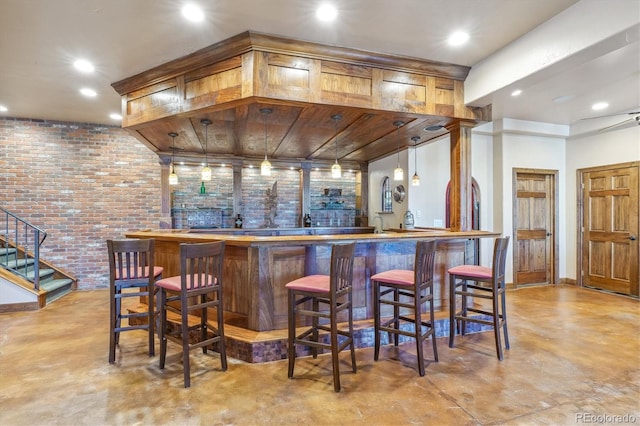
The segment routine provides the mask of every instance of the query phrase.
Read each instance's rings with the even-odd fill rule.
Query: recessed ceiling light
[[[121,115],[117,113],[112,113],[108,116],[112,119],[115,120],[122,120],[122,115]]]
[[[78,70],[82,72],[89,73],[95,71],[95,69],[94,65],[90,62],[86,60],[82,59],[77,59],[73,64],[74,67]]]
[[[593,104],[591,108],[596,111],[602,110],[607,108],[609,105],[608,103],[604,102],[599,102],[594,104]]]
[[[332,21],[336,18],[337,14],[337,9],[333,5],[329,4],[323,4],[318,8],[316,12],[316,16],[319,20],[327,22]]]
[[[195,22],[200,22],[204,20],[204,14],[201,8],[194,4],[186,4],[181,10],[183,16],[188,20]]]
[[[469,39],[469,34],[465,32],[461,31],[458,31],[453,33],[449,36],[448,41],[449,45],[454,46],[459,46],[465,44]]]
[[[97,96],[97,92],[95,90],[88,88],[82,88],[81,90],[80,88],[80,93],[84,96],[89,97],[93,97]]]
[[[522,90],[518,89],[514,90],[511,94],[511,96],[515,97],[519,96],[522,92]]]
[[[8,110],[8,108],[6,106],[2,105],[0,105],[0,112],[7,112]]]

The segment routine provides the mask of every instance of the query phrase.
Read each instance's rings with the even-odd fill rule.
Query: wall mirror
[[[406,193],[405,190],[404,186],[401,184],[395,187],[393,191],[393,196],[394,200],[398,203],[402,203],[404,201]]]

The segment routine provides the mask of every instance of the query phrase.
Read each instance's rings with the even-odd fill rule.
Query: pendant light
[[[417,141],[421,139],[420,138],[419,136],[414,136],[410,139],[414,142],[414,157],[415,163],[414,174],[412,178],[412,186],[420,186],[420,178],[417,173]]]
[[[404,172],[402,168],[400,166],[400,159],[399,155],[400,149],[400,141],[399,128],[405,123],[402,121],[396,121],[392,124],[397,127],[397,166],[395,170],[394,168],[394,181],[403,181],[404,179]]]
[[[261,176],[271,176],[271,170],[272,166],[267,157],[267,115],[272,113],[272,109],[268,108],[263,108],[259,110],[264,116],[264,135],[265,155],[264,159],[261,164]]]
[[[212,122],[208,119],[203,119],[199,122],[205,127],[204,133],[205,131],[205,142],[204,146],[205,160],[205,164],[203,168],[201,173],[201,177],[202,181],[211,181],[212,173],[211,169],[208,164],[207,146],[208,144],[208,127]]]
[[[167,134],[172,138],[172,146],[171,144],[172,156],[170,165],[169,184],[172,185],[177,185],[178,183],[178,176],[175,172],[174,158],[175,150],[174,142],[176,136],[177,138],[178,134],[174,132],[171,132]]]
[[[338,121],[342,119],[342,117],[340,114],[336,114],[331,117],[335,123],[335,162],[331,168],[331,174],[332,178],[341,178],[341,167],[338,162]]]

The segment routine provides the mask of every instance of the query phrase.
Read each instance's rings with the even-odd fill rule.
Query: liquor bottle
[[[206,188],[203,180],[201,183],[200,192],[200,194],[205,194],[206,192]]]
[[[242,214],[237,214],[237,216],[234,223],[236,229],[237,228],[242,228],[243,224],[243,219],[241,215]]]
[[[310,214],[306,213],[303,220],[304,224],[304,227],[311,227],[312,221]]]

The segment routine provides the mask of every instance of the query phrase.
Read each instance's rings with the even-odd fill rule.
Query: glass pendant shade
[[[169,175],[169,184],[172,185],[177,185],[178,183],[178,176],[175,172],[174,165],[175,164],[171,163],[170,168],[171,171]]]
[[[272,168],[271,164],[265,155],[265,158],[261,164],[261,173],[259,173],[263,176],[271,176],[271,168]]]
[[[261,173],[260,171],[261,176],[271,176],[271,172],[272,166],[267,157],[268,144],[267,143],[267,115],[273,112],[271,108],[261,108],[260,111],[264,116],[264,153],[265,157],[261,164]]]
[[[201,175],[202,182],[203,181],[211,181],[212,177],[212,172],[211,168],[207,165],[205,165],[202,170]]]
[[[338,162],[338,121],[342,119],[342,117],[340,114],[336,114],[331,117],[334,121],[335,127],[335,162],[331,168],[331,174],[332,178],[341,178],[341,167]]]
[[[404,172],[400,165],[400,158],[399,154],[400,150],[400,141],[399,128],[405,123],[402,121],[397,121],[393,123],[397,128],[397,161],[397,166],[393,173],[394,181],[404,181]]]
[[[338,163],[337,161],[332,165],[331,170],[331,174],[332,178],[340,178],[341,176],[341,167]]]
[[[396,181],[400,181],[404,180],[404,172],[402,168],[398,165],[399,166],[395,169],[394,170],[394,180]]]
[[[171,132],[167,134],[172,138],[172,144],[170,150],[171,148],[172,153],[170,167],[169,181],[169,185],[177,185],[178,183],[178,176],[175,171],[174,159],[175,153],[175,137],[179,136],[176,132]]]
[[[414,174],[412,178],[412,183],[411,181],[412,186],[420,186],[420,178],[417,173],[417,143],[420,138],[419,136],[414,136],[411,138],[414,143]]]
[[[202,119],[200,124],[204,125],[204,132],[205,140],[204,147],[205,160],[205,164],[201,172],[201,181],[211,181],[212,177],[212,171],[208,164],[208,127],[212,122],[208,119]]]

